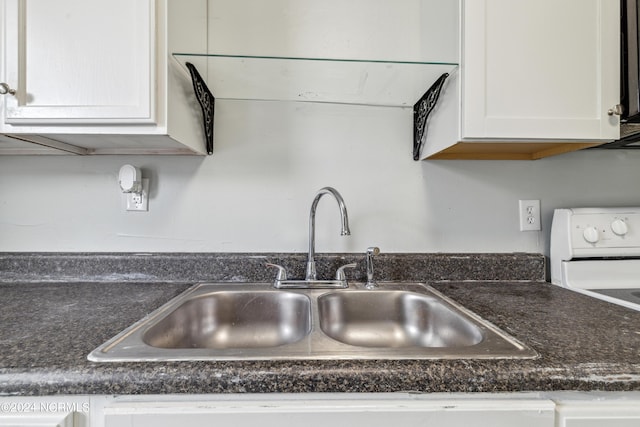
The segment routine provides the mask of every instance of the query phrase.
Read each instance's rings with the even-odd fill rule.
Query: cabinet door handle
[[[621,104],[617,104],[612,108],[608,110],[607,114],[610,116],[616,115],[618,116],[622,115],[622,114],[624,110],[623,106]]]
[[[0,95],[3,95],[10,94],[15,96],[16,92],[16,90],[11,88],[7,83],[2,82],[1,84],[0,82]]]
[[[16,92],[16,90],[10,88],[12,87],[5,83],[0,83],[0,95],[4,95],[8,94],[13,95],[15,96]]]

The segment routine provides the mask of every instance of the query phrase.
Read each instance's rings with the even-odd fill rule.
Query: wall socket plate
[[[519,200],[519,213],[520,231],[541,231],[540,200]]]
[[[141,180],[142,185],[142,189],[141,193],[124,193],[126,198],[126,211],[148,211],[149,178],[142,178]]]

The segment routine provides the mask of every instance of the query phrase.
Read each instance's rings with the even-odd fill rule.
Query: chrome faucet
[[[321,197],[325,194],[331,194],[337,200],[341,218],[341,235],[350,235],[347,211],[346,206],[343,199],[338,191],[331,187],[324,187],[318,191],[312,203],[309,218],[309,247],[308,258],[306,268],[306,275],[304,280],[294,279],[288,279],[287,273],[284,267],[267,262],[266,266],[279,269],[273,286],[278,289],[293,288],[347,288],[348,286],[345,269],[350,268],[354,268],[358,264],[352,263],[341,266],[336,272],[335,279],[322,280],[318,280],[316,271],[315,260],[315,218],[317,206]]]
[[[317,275],[315,263],[315,216],[318,203],[321,197],[326,194],[331,194],[336,199],[340,211],[341,221],[341,235],[350,235],[347,211],[346,206],[342,197],[338,191],[331,187],[324,187],[318,191],[312,203],[309,218],[309,244],[308,259],[306,267],[306,280],[317,280]]]

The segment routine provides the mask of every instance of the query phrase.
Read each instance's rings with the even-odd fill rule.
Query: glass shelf
[[[192,63],[198,70],[216,99],[310,102],[398,107],[412,107],[443,73],[450,73],[459,64],[446,62],[422,62],[346,59],[253,56],[174,53],[174,58],[186,69],[186,63]]]

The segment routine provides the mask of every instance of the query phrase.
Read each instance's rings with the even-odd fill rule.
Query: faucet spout
[[[326,194],[330,194],[336,199],[340,211],[341,221],[341,235],[350,235],[347,209],[343,199],[339,192],[335,189],[331,187],[324,187],[318,191],[312,203],[309,218],[309,244],[308,259],[306,269],[306,280],[317,280],[317,274],[315,264],[315,216],[318,203],[321,197]]]

